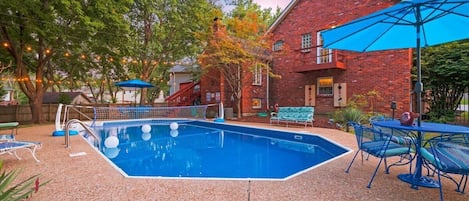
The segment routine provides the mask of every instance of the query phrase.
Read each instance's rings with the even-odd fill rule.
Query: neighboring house
[[[368,108],[374,112],[378,112],[391,115],[390,105],[393,100],[397,103],[397,114],[410,110],[412,86],[411,78],[412,50],[408,49],[376,52],[370,53],[360,53],[327,49],[323,48],[320,31],[334,27],[392,5],[399,2],[398,0],[354,1],[332,0],[320,0],[316,1],[304,0],[293,0],[268,30],[273,36],[273,43],[272,51],[285,52],[273,57],[272,66],[272,72],[281,75],[281,79],[270,79],[269,86],[270,105],[277,103],[281,106],[315,106],[315,114],[327,114],[339,108],[346,106],[354,95],[363,95],[374,90],[378,92],[381,98],[380,100],[369,100]],[[267,102],[265,98],[261,100],[263,104]]]
[[[3,90],[7,91],[6,92],[6,94],[2,97],[0,97],[0,106],[17,105],[19,101],[15,100],[15,89],[14,89],[7,85],[12,85],[10,84],[6,85],[5,83],[3,86]]]
[[[69,96],[69,97],[71,101],[69,104],[76,105],[84,104],[84,105],[93,103],[84,93],[80,92],[46,92],[44,95],[43,100],[43,104],[55,104],[59,103],[61,95],[64,95]]]
[[[170,76],[169,84],[170,88],[170,92],[169,95],[173,94],[181,89],[181,84],[183,84],[188,83],[193,81],[192,73],[195,67],[191,65],[175,65],[169,70]]]

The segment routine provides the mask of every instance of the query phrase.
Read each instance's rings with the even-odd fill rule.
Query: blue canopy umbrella
[[[121,87],[136,88],[141,88],[139,89],[145,88],[149,88],[154,87],[153,85],[147,82],[137,79],[131,79],[133,80],[129,80],[115,83],[115,86]],[[136,101],[136,94],[135,96],[135,103]]]
[[[414,91],[417,97],[417,112],[422,114],[421,95],[424,86],[421,82],[421,47],[426,47],[469,38],[469,0],[404,0],[397,4],[388,8],[373,13],[332,29],[321,32],[324,41],[323,46],[326,48],[364,52],[408,48],[416,48],[417,58],[417,81]],[[418,126],[421,126],[421,114],[418,119]]]

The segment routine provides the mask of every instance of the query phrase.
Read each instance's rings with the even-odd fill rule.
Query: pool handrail
[[[70,129],[69,129],[72,124],[77,123],[81,125],[97,142],[98,149],[100,149],[100,140],[99,138],[89,126],[85,123],[77,119],[72,119],[67,121],[64,130],[65,128],[65,135],[64,133],[65,139],[65,146],[66,148],[70,148]]]

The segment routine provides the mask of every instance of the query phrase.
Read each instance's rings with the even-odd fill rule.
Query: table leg
[[[439,182],[431,178],[422,175],[423,159],[420,154],[420,148],[422,145],[422,136],[421,132],[418,132],[417,136],[416,147],[416,169],[414,173],[406,174],[402,174],[398,175],[398,178],[403,181],[412,185],[411,187],[417,190],[419,186],[421,186],[429,188],[439,188],[440,186]]]

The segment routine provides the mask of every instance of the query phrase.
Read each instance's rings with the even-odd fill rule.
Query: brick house
[[[322,48],[320,31],[339,25],[381,9],[391,6],[400,1],[394,0],[360,1],[324,0],[317,1],[303,0],[292,0],[275,22],[270,26],[269,31],[273,36],[273,42],[272,51],[279,54],[274,54],[270,65],[273,72],[282,78],[267,78],[265,71],[260,78],[248,72],[244,77],[245,81],[243,89],[242,112],[243,116],[249,116],[266,110],[267,107],[277,103],[281,106],[314,106],[316,115],[327,114],[346,105],[354,95],[363,95],[371,91],[379,92],[380,99],[369,100],[368,110],[391,115],[390,103],[394,100],[397,104],[396,115],[410,109],[412,84],[411,78],[412,50],[409,49],[362,53],[326,49]],[[226,107],[231,107],[230,93],[226,88],[219,74],[212,73],[201,80],[202,103],[208,104],[223,101]],[[205,79],[211,77],[217,79]]]

